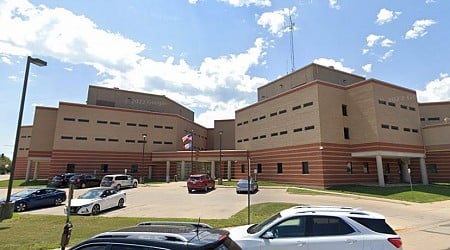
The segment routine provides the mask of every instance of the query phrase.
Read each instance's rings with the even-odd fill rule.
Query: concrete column
[[[166,182],[169,183],[170,181],[170,161],[166,161]]]
[[[31,169],[31,160],[27,160],[27,164],[25,176],[25,180],[26,182],[29,181],[29,177]]]
[[[383,168],[382,157],[379,155],[377,155],[376,158],[377,171],[378,179],[379,186],[383,187],[385,186],[384,177]]]
[[[229,159],[227,162],[227,177],[228,181],[231,181],[231,162]]]
[[[426,158],[422,157],[420,159],[420,168],[422,184],[427,185],[429,184],[428,179],[426,167],[425,159]]]
[[[215,160],[211,161],[211,171],[210,169],[211,173],[211,178],[214,179],[216,178],[215,173],[215,161],[213,161]]]
[[[36,180],[37,179],[38,171],[38,166],[39,164],[36,160],[35,165],[34,171],[33,180]]]
[[[181,180],[185,180],[186,179],[185,174],[185,162],[183,159],[181,162],[181,174],[180,178]]]
[[[410,162],[410,159],[408,158],[406,159],[401,159],[402,164],[401,165],[401,169],[400,169],[402,177],[402,182],[407,183],[409,183],[409,174],[408,170]]]

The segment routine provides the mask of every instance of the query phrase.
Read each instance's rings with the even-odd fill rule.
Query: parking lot
[[[433,250],[450,249],[450,201],[439,202],[427,204],[420,204],[379,199],[348,195],[295,195],[286,193],[285,188],[268,188],[262,187],[259,192],[250,196],[252,204],[267,202],[286,202],[311,205],[330,205],[358,207],[383,214],[387,217],[388,223],[398,231],[404,242],[404,249],[408,250],[423,249]],[[115,217],[143,217],[174,218],[198,218],[202,219],[213,218],[221,218],[225,219],[247,207],[247,194],[236,194],[235,189],[231,187],[217,186],[216,190],[206,193],[201,192],[188,194],[185,181],[158,184],[142,185],[135,189],[125,189],[127,200],[124,208],[111,210],[101,214],[100,216]],[[64,215],[62,206],[29,211],[25,213],[34,214],[43,214]],[[87,190],[85,189],[76,189],[74,195],[75,197]],[[6,189],[0,189],[0,196],[6,196]]]

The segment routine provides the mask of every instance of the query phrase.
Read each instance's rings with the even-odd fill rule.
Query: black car
[[[96,176],[97,175],[91,174],[78,174],[73,176],[69,179],[69,180],[72,185],[76,188],[99,187],[98,186],[100,185],[101,179]]]
[[[118,230],[99,234],[71,248],[72,250],[95,249],[132,249],[136,250],[160,249],[160,250],[167,249],[175,250],[180,249],[219,249],[228,250],[226,249],[238,250],[242,249],[228,236],[228,231],[219,229],[215,229],[208,225],[200,223],[178,222],[145,222],[132,227],[123,228]]]
[[[52,187],[61,188],[65,188],[69,186],[69,180],[72,176],[77,175],[74,173],[66,173],[58,175],[57,175],[53,177],[51,181],[49,182],[48,186]]]

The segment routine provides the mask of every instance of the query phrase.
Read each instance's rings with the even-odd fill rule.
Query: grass
[[[48,182],[48,180],[46,179],[39,179],[35,180],[31,180],[27,181],[21,180],[14,180],[13,182],[13,186],[14,188],[23,187],[36,187],[47,186]],[[0,181],[0,188],[7,188],[9,183],[9,180],[4,180]]]
[[[388,187],[370,186],[353,185],[339,186],[329,188],[329,190],[345,193],[349,193],[391,199],[403,201],[422,203],[441,201],[450,199],[450,186],[446,185],[413,185],[412,192],[410,186],[392,186]]]
[[[0,223],[0,249],[52,249],[59,248],[61,236],[66,220],[66,216],[18,214],[15,213],[12,219],[5,220]],[[178,218],[134,218],[122,217],[78,216],[71,216],[71,220],[73,228],[69,246],[72,246],[99,233],[124,227],[135,225],[140,222],[149,221],[184,221],[197,222],[199,219],[191,218],[182,219]],[[263,203],[251,205],[251,223],[258,223],[279,211],[300,204],[288,203]],[[202,223],[206,223],[214,227],[223,228],[247,224],[247,207],[228,219],[209,219],[201,220]]]

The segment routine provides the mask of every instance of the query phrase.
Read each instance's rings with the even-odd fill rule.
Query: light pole
[[[222,162],[221,157],[222,159],[222,137],[223,131],[219,131],[219,169],[218,176],[219,176],[218,180],[218,184],[221,185],[222,185],[221,170]]]
[[[30,63],[32,63],[38,66],[47,66],[47,62],[42,60],[38,58],[33,58],[30,56],[28,56],[26,66],[22,93],[20,106],[19,111],[17,127],[16,132],[16,136],[12,160],[11,164],[10,175],[8,186],[7,195],[5,203],[10,204],[11,211],[2,211],[1,217],[3,215],[12,217],[13,209],[13,204],[15,203],[10,203],[11,192],[14,178],[14,173],[17,155],[18,146],[22,121],[24,105],[25,101],[28,78],[29,73]]]

